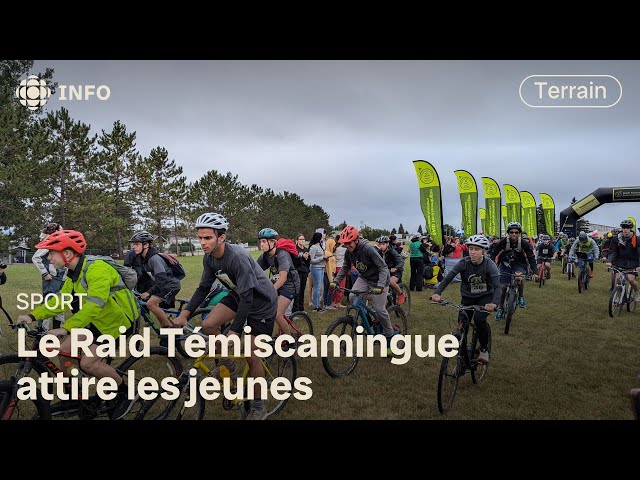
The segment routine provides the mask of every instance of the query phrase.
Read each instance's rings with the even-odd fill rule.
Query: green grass
[[[483,386],[473,386],[469,374],[461,378],[452,410],[443,416],[438,413],[436,397],[440,358],[418,358],[414,355],[406,365],[394,366],[385,357],[362,358],[350,376],[335,380],[326,374],[319,358],[299,359],[298,375],[312,379],[313,396],[307,401],[290,400],[283,411],[275,418],[292,419],[632,419],[628,391],[639,384],[635,377],[640,373],[640,361],[637,347],[640,340],[640,310],[612,319],[607,314],[609,275],[602,263],[596,263],[596,274],[587,293],[578,294],[576,281],[560,275],[560,264],[553,264],[553,277],[541,290],[535,283],[527,282],[525,293],[528,307],[516,311],[509,336],[503,334],[503,322],[495,322],[493,314],[489,319],[493,335],[493,352],[488,375]],[[412,335],[434,335],[438,338],[451,331],[456,310],[428,303],[429,290],[412,293],[413,308],[408,331]],[[40,292],[40,277],[33,265],[12,265],[7,270],[8,282],[0,288],[5,307],[14,317],[17,313],[16,293]],[[202,257],[180,257],[188,276],[182,283],[181,297],[189,297],[198,284],[202,267]],[[320,335],[335,318],[344,314],[345,309],[315,313],[306,308],[314,322],[315,334]],[[207,403],[207,418],[237,418],[237,412],[222,411],[219,399]],[[7,328],[3,319],[3,337],[0,341],[0,351],[7,353],[16,348],[15,333]],[[459,284],[451,284],[443,294],[446,299],[459,302]]]

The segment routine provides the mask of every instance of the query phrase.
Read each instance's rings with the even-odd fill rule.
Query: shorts
[[[279,297],[280,296],[284,297],[290,300],[294,300],[296,296],[295,290],[292,286],[288,285],[283,285],[277,292]]]
[[[180,290],[171,290],[164,294],[161,292],[152,296],[158,296],[162,300],[158,307],[166,309],[171,309],[175,308],[175,298],[177,294],[178,294]]]
[[[258,334],[272,335],[275,320],[275,316],[271,318],[253,318],[251,317],[247,318],[247,323],[251,328],[251,335],[260,335]],[[239,301],[237,293],[231,290],[230,293],[220,300],[219,304],[224,305],[235,312],[237,312]]]
[[[109,341],[105,340],[98,341],[97,338],[103,334],[95,325],[90,323],[90,324],[83,328],[90,330],[93,335],[93,340],[92,344],[98,345],[99,346],[108,343],[108,342]],[[129,335],[131,332],[131,327],[125,333],[125,335]],[[118,337],[113,337],[116,338]]]
[[[517,272],[523,273],[522,278],[526,274],[527,268],[525,265],[514,263],[509,266],[504,265],[501,261],[499,266],[500,276],[500,284],[509,284],[511,281],[511,274],[515,274]]]

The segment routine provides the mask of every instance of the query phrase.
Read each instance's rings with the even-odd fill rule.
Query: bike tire
[[[396,305],[387,308],[390,320],[394,329],[398,329],[399,334],[406,335],[408,332],[408,322],[407,318],[406,313],[402,307],[398,305]]]
[[[264,359],[265,371],[265,376],[267,380],[267,387],[268,389],[275,378],[285,378],[289,381],[292,388],[292,390],[297,376],[297,364],[295,356],[281,357],[274,351],[270,356]],[[266,417],[267,419],[277,414],[282,411],[291,396],[288,396],[280,400],[276,399],[268,392],[267,397],[264,401],[264,407],[267,413]],[[245,400],[240,409],[241,419],[245,420],[250,410],[251,400]],[[247,397],[246,382],[244,386],[245,390],[243,396]]]
[[[292,313],[289,319],[294,326],[300,331],[302,335],[306,334],[313,335],[313,323],[311,319],[308,314],[303,311],[297,311]]]
[[[538,276],[539,274],[538,284],[539,282],[539,288],[542,288],[543,284],[544,286],[545,279],[545,275],[546,273],[544,269],[539,269]],[[542,270],[542,273],[540,273],[540,270]]]
[[[583,292],[584,288],[584,281],[583,274],[584,268],[580,268],[579,270],[578,277],[578,291],[580,295]]]
[[[571,281],[572,279],[573,267],[572,263],[571,265],[567,265],[567,272],[568,280]]]
[[[343,343],[341,342],[340,357],[332,357],[333,351],[328,351],[326,356],[322,356],[322,363],[325,370],[332,378],[339,378],[349,375],[355,368],[359,360],[358,356],[354,355],[351,357],[343,357],[345,351],[342,347]],[[356,330],[357,322],[355,318],[348,315],[340,317],[330,324],[326,330],[325,335],[329,335],[334,334],[340,336],[345,334],[350,336],[355,344]],[[344,363],[339,360],[344,360]]]
[[[471,351],[473,354],[474,358],[470,359],[472,367],[471,370],[471,374],[473,383],[478,385],[482,384],[486,377],[490,363],[484,364],[479,364],[477,361],[477,356],[480,350],[480,345],[477,330],[473,324],[469,327],[473,329],[471,347]],[[490,323],[486,322],[488,333],[488,337],[487,350],[489,354],[489,358],[491,359],[491,347],[492,341]]]
[[[613,290],[610,295],[608,312],[610,317],[613,318],[618,315],[619,315],[622,309],[622,305],[623,289],[621,285],[617,285]]]
[[[127,376],[130,370],[134,372],[136,381],[146,377],[155,379],[158,386],[156,391],[145,390],[149,394],[155,394],[154,398],[146,399],[139,398],[125,418],[129,419],[162,420],[167,416],[171,400],[163,398],[161,394],[172,391],[162,386],[162,380],[172,377],[178,379],[183,372],[182,362],[176,357],[168,357],[168,350],[164,347],[155,346],[150,348],[150,356],[137,357],[129,356],[116,370],[123,377]]]
[[[627,312],[632,312],[636,309],[636,304],[635,295],[631,288],[628,289],[628,295],[634,300],[629,300],[629,297],[627,300]]]
[[[180,394],[175,400],[171,400],[166,409],[163,417],[158,419],[169,420],[202,420],[204,417],[206,404],[203,396],[201,395],[199,387],[196,390],[196,396],[194,405],[187,406],[191,399],[191,395],[190,382],[196,382],[196,386],[200,384],[201,378],[201,374],[198,370],[195,378],[190,378],[180,390]],[[186,371],[181,378],[185,379],[186,375]]]
[[[505,303],[505,321],[504,334],[508,335],[510,328],[512,318],[515,312],[517,299],[517,294],[513,290],[509,290]]]
[[[49,402],[43,399],[39,389],[35,400],[20,400],[16,399],[15,402],[19,403],[19,410],[14,409],[10,417],[11,419],[32,420],[30,419],[45,420],[50,419]],[[20,362],[24,359],[15,354],[0,355],[0,381],[5,384],[5,394],[6,392],[7,384],[11,384],[12,377],[16,374]],[[37,362],[34,362],[31,372],[31,377],[37,380],[41,374],[47,371],[45,367]],[[0,419],[4,419],[4,406],[0,414]],[[4,399],[4,395],[0,392],[0,396]],[[4,403],[0,398],[0,405]]]
[[[14,396],[13,392],[15,381],[0,381],[0,420],[50,420],[51,416],[49,408],[49,403],[43,399],[39,389],[36,393],[36,398],[33,400],[21,400]],[[25,418],[20,418],[20,413],[25,413]]]
[[[457,355],[450,357],[444,357],[442,358],[438,381],[437,399],[438,409],[442,415],[449,410],[453,404],[457,390],[459,379],[463,370],[463,359],[460,354],[460,349]],[[460,335],[458,334],[456,336],[460,341]]]

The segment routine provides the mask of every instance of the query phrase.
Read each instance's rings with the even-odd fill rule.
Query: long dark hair
[[[309,248],[311,248],[312,245],[320,243],[322,239],[322,234],[319,232],[315,232],[312,237],[309,244]]]

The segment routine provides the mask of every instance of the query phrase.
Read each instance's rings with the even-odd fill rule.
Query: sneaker
[[[327,305],[329,306],[325,306],[324,309],[327,310],[335,310],[335,307],[332,305]]]
[[[526,304],[525,305],[525,300],[523,296],[520,296],[519,299],[519,307],[521,308],[525,308]]]
[[[630,395],[633,413],[636,420],[640,420],[640,388],[635,388],[630,391]]]
[[[552,272],[548,271],[546,273],[546,278],[547,280],[551,278],[551,273]]]
[[[110,420],[117,420],[121,419],[128,414],[131,410],[133,406],[139,398],[138,392],[133,399],[128,399],[126,392],[119,392],[115,399],[115,406],[111,412],[110,416]]]
[[[316,307],[318,308],[313,308],[314,311],[320,313],[325,312],[325,309],[322,307]]]
[[[245,419],[248,420],[265,420],[267,417],[267,413],[266,409],[259,410],[252,408],[251,408],[248,413]]]
[[[503,308],[498,308],[496,312],[495,319],[496,321],[500,321],[502,319],[504,312]]]
[[[477,358],[477,362],[483,364],[488,364],[489,362],[489,352],[486,350],[481,349],[479,353]]]
[[[401,305],[405,303],[406,299],[406,294],[403,292],[398,295],[397,300],[398,304]]]

